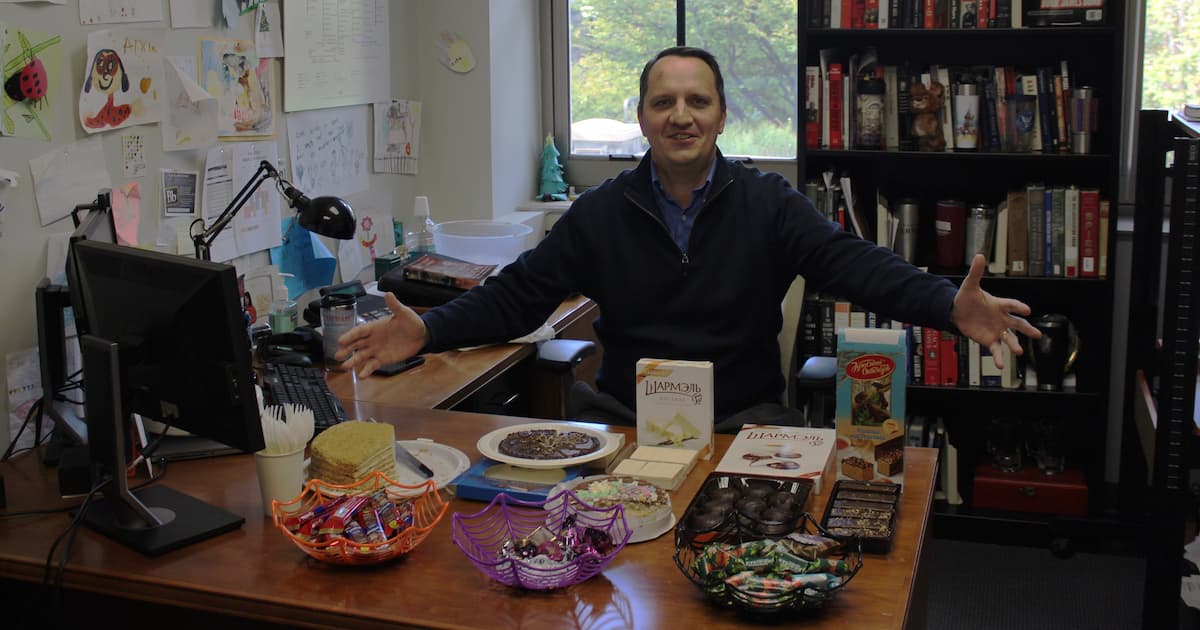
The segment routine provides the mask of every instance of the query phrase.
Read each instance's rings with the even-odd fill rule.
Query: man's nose
[[[692,123],[692,118],[690,110],[684,102],[679,102],[673,109],[671,113],[670,122],[677,125],[688,125]]]

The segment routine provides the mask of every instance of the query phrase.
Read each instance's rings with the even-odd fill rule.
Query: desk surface
[[[506,343],[465,350],[457,350],[428,354],[423,365],[391,377],[352,378],[348,372],[336,373],[328,378],[329,389],[340,398],[375,402],[403,407],[431,409],[449,409],[460,403],[499,375],[534,353],[534,345]],[[546,322],[559,333],[579,319],[592,313],[596,305],[584,296],[574,296],[564,301]]]
[[[242,529],[154,558],[146,558],[85,528],[80,531],[64,580],[64,588],[265,620],[346,627],[394,624],[449,628],[513,627],[532,628],[711,628],[742,627],[748,622],[729,610],[712,605],[674,565],[672,536],[626,547],[601,574],[584,583],[556,592],[520,592],[490,581],[467,560],[451,541],[451,513],[475,513],[486,504],[455,499],[428,538],[404,559],[384,566],[353,569],[326,565],[308,558],[263,518],[252,456],[241,455],[172,464],[162,483],[248,517]],[[795,617],[798,626],[866,629],[902,627],[913,611],[914,587],[932,499],[935,450],[909,448],[906,454],[906,481],[893,550],[887,556],[867,555],[861,572],[827,607]],[[396,424],[398,438],[429,437],[462,450],[473,459],[479,456],[474,443],[485,431],[525,421],[519,418],[434,410],[406,410],[361,403],[359,411]],[[47,551],[69,519],[62,513],[0,520],[0,577],[40,582]],[[7,483],[9,513],[66,505],[54,495],[54,474],[27,454],[0,467]],[[676,515],[681,513],[732,438],[724,435],[717,437],[717,458],[699,465],[672,498]],[[809,511],[819,515],[825,499],[817,496]]]

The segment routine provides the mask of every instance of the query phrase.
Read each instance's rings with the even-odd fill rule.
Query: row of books
[[[1015,28],[1023,26],[1021,0],[809,0],[808,27],[815,28],[876,29],[901,28]]]
[[[1095,25],[1104,23],[1104,0],[808,0],[808,28],[878,29],[903,28],[941,29],[950,28],[971,29]]]
[[[821,49],[817,66],[806,66],[806,145],[810,149],[878,148],[888,150],[977,150],[997,152],[1071,152],[1074,132],[1093,132],[1097,129],[1098,113],[1097,100],[1089,88],[1072,93],[1072,79],[1066,59],[1056,65],[1025,69],[1008,66],[889,65],[880,63],[874,47],[847,55],[838,49]],[[875,79],[883,81],[882,141],[876,146],[864,145],[858,124],[862,114],[858,106],[861,82]],[[974,112],[963,112],[963,117],[974,118],[970,145],[963,142],[961,134],[955,134],[955,97],[962,85],[975,86]],[[930,127],[928,115],[918,119],[920,112],[933,112],[943,142],[920,147],[914,121],[923,128]],[[924,108],[914,107],[914,97]]]
[[[946,386],[999,387],[1013,389],[1022,387],[1022,376],[1019,369],[1017,358],[1007,346],[1003,346],[1005,370],[996,367],[989,349],[974,341],[963,336],[929,327],[915,326],[889,319],[834,296],[815,293],[805,297],[801,321],[801,348],[805,355],[837,356],[837,332],[845,328],[878,328],[905,329],[908,339],[908,375],[910,384]]]
[[[1080,278],[1106,278],[1108,271],[1110,201],[1101,197],[1098,188],[1074,185],[1051,185],[1035,182],[1008,192],[1005,198],[996,203],[988,271],[992,275]],[[901,216],[886,197],[876,191],[874,226],[867,220],[870,201],[863,202],[864,197],[856,193],[850,176],[830,170],[822,173],[822,180],[811,179],[806,182],[805,193],[824,216],[864,239],[892,249],[912,259],[916,251],[904,252],[897,241],[902,233],[917,234],[919,225],[902,225]],[[925,249],[932,250],[934,244],[926,244]]]

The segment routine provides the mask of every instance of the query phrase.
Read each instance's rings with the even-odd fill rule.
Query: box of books
[[[753,424],[745,424],[739,431],[728,449],[715,468],[716,472],[789,478],[805,478],[813,481],[813,492],[819,495],[832,483],[836,431],[831,429]]]
[[[903,330],[887,329],[847,328],[838,332],[838,368],[836,378],[836,458],[837,478],[864,481],[886,481],[899,484],[903,481],[903,458],[905,439],[905,398],[907,379],[907,339]]]
[[[659,446],[697,450],[703,459],[711,458],[713,450],[714,409],[713,404],[713,366],[711,362],[644,358],[638,361],[635,381],[636,389],[637,442],[641,445]]]

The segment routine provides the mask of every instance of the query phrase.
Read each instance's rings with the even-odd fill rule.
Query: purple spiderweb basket
[[[506,585],[535,590],[557,589],[587,580],[601,571],[626,544],[632,533],[625,519],[623,507],[598,508],[581,501],[571,490],[565,490],[541,502],[520,501],[500,492],[482,511],[472,514],[453,513],[452,518],[452,539],[456,546],[486,575]],[[557,534],[573,514],[576,526],[596,529],[606,532],[612,540],[612,548],[604,553],[586,552],[567,562],[547,562],[545,557],[525,559],[511,557],[501,552],[506,543],[526,538],[540,527]]]

